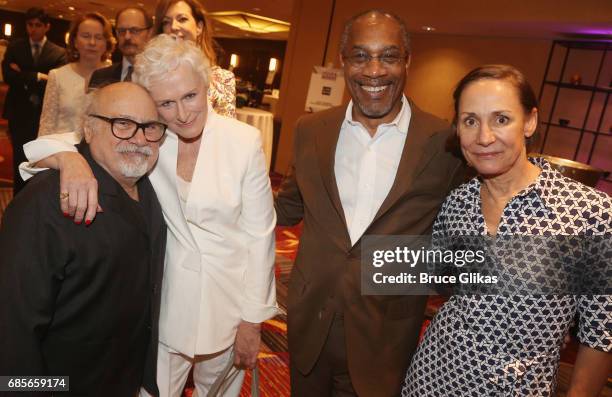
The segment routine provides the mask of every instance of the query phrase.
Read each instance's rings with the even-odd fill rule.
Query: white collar
[[[46,35],[45,37],[44,35],[42,40],[38,42],[34,42],[33,40],[29,39],[29,42],[32,49],[34,46],[34,44],[39,44],[41,51],[44,46],[47,40]]]
[[[411,116],[411,109],[408,101],[405,95],[403,93],[401,98],[402,104],[400,111],[396,117],[391,122],[379,125],[379,128],[385,126],[395,126],[400,133],[407,134],[408,129]],[[352,113],[353,105],[353,101],[351,100],[348,105],[346,110],[345,117],[344,121],[354,126],[357,125],[362,125],[360,122],[353,120]]]
[[[122,57],[122,76],[125,74],[127,74],[127,69],[131,66],[133,66],[127,59],[126,57]]]

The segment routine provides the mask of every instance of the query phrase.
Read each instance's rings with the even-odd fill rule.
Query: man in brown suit
[[[292,396],[396,396],[417,343],[426,301],[425,296],[364,296],[360,291],[361,239],[363,235],[422,235],[430,233],[432,223],[445,196],[463,177],[463,164],[444,149],[449,135],[448,124],[420,110],[402,94],[410,58],[409,40],[405,25],[398,17],[375,9],[358,15],[347,22],[341,41],[341,62],[352,101],[346,106],[327,110],[300,118],[296,128],[292,171],[283,183],[276,199],[278,225],[293,225],[303,220],[304,228],[296,261],[291,276],[288,301],[289,350],[291,361]]]

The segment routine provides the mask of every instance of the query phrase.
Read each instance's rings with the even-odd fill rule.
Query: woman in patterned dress
[[[455,295],[444,304],[429,326],[408,370],[402,392],[403,397],[549,396],[554,395],[561,345],[577,312],[580,318],[578,332],[580,346],[568,396],[596,396],[605,383],[612,363],[612,300],[611,296],[533,295]],[[535,96],[522,73],[508,65],[486,65],[471,71],[459,83],[454,93],[456,129],[464,159],[478,172],[478,176],[452,192],[443,205],[434,225],[433,238],[488,235],[603,236],[609,242],[612,235],[612,201],[609,196],[565,177],[556,171],[544,160],[528,158],[526,154],[526,141],[536,130],[538,114]]]
[[[229,117],[236,117],[236,111],[235,77],[232,72],[221,68],[217,64],[217,58],[214,48],[210,25],[206,18],[204,7],[196,0],[160,0],[156,6],[155,17],[155,34],[172,34],[185,39],[196,42],[212,64],[208,97],[210,103],[216,113]]]

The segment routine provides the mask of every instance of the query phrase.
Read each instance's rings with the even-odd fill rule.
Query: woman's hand
[[[60,207],[65,216],[73,217],[76,224],[80,224],[84,219],[86,226],[90,224],[96,216],[96,212],[103,212],[98,203],[98,184],[87,161],[79,153],[71,152],[61,152],[56,154],[57,165],[60,171]]]
[[[234,365],[239,368],[244,368],[253,369],[256,364],[257,356],[259,351],[261,339],[261,323],[252,323],[242,320],[238,327],[234,348]]]

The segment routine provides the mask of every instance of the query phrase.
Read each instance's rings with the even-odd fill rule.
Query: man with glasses
[[[36,176],[11,203],[5,212],[0,232],[0,353],[0,374],[7,376],[31,376],[54,375],[69,376],[70,395],[134,397],[143,386],[149,394],[157,396],[156,371],[160,293],[166,237],[166,228],[158,201],[146,175],[157,160],[160,143],[167,127],[159,122],[155,104],[143,88],[133,83],[121,82],[109,85],[94,92],[83,127],[85,142],[79,148],[98,181],[100,202],[104,209],[86,229],[75,225],[72,218],[61,216],[59,200],[68,200],[68,194],[59,190],[59,175],[57,171],[46,171]]]
[[[20,163],[26,160],[22,147],[25,143],[35,138],[37,134],[48,73],[52,69],[60,67],[66,63],[66,55],[65,50],[47,39],[46,35],[50,27],[50,19],[48,15],[43,9],[34,7],[26,11],[25,18],[28,37],[11,41],[7,49],[2,62],[2,70],[4,81],[8,84],[9,88],[5,102],[3,117],[8,120],[8,130],[13,149],[14,193],[18,193],[25,183],[19,175],[18,167]]]
[[[144,8],[137,6],[128,6],[118,11],[115,20],[115,32],[117,39],[117,46],[122,55],[122,61],[101,69],[95,71],[90,79],[89,88],[95,88],[119,81],[131,81],[135,56],[141,52],[151,37],[153,21],[150,15]]]
[[[367,296],[361,294],[361,238],[365,235],[429,235],[435,216],[447,193],[461,180],[463,167],[458,159],[445,151],[445,143],[450,134],[446,123],[422,111],[403,94],[410,58],[409,39],[405,25],[398,17],[380,10],[370,10],[351,18],[346,24],[341,38],[340,59],[351,101],[348,105],[305,116],[298,121],[294,138],[294,159],[290,175],[284,180],[275,202],[279,225],[292,225],[304,220],[304,228],[289,286],[288,307],[288,327],[292,396],[347,396],[378,397],[399,395],[402,381],[418,340],[426,301],[425,296]]]

